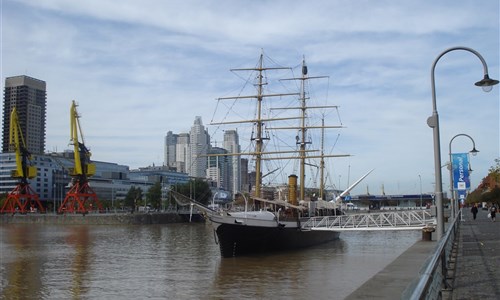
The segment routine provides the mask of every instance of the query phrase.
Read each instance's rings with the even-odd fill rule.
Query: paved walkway
[[[469,209],[464,209],[463,221],[461,221],[458,239],[458,249],[456,263],[455,278],[451,295],[452,299],[461,300],[468,299],[500,299],[500,216],[498,212],[496,222],[492,222],[487,216],[487,211],[480,210],[475,221]],[[437,244],[433,233],[433,241],[418,241],[389,265],[348,296],[346,299],[402,299],[402,295],[405,290],[419,274],[427,259],[432,256]],[[449,299],[448,297],[442,299]]]
[[[437,246],[437,241],[418,241],[395,260],[356,290],[345,298],[350,300],[365,299],[369,300],[374,299],[400,299],[407,286],[416,278],[419,276],[419,272],[427,259],[431,255],[433,250]]]
[[[487,211],[480,210],[475,221],[469,209],[464,209],[464,222],[460,225],[458,254],[453,293],[453,299],[500,299],[500,214],[497,213],[496,223],[487,218]]]

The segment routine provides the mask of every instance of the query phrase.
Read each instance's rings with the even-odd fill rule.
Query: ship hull
[[[220,251],[222,257],[231,257],[278,251],[284,251],[303,248],[325,243],[339,238],[339,232],[329,231],[325,231],[303,230],[297,227],[293,228],[279,227],[267,227],[251,226],[235,224],[218,224],[215,230],[217,235]]]

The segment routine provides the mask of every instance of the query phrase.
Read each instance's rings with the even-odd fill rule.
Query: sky
[[[61,0],[1,0],[1,53],[0,60],[3,91],[6,76],[26,75],[47,81],[47,97],[46,152],[69,150],[69,111],[72,100],[77,100],[85,144],[92,150],[92,159],[118,163],[134,168],[163,164],[164,138],[168,130],[176,133],[189,132],[196,116],[201,116],[213,141],[222,141],[219,126],[208,126],[224,105],[215,99],[241,94],[246,74],[236,74],[229,69],[254,67],[261,53],[274,65],[292,67],[291,76],[300,76],[300,63],[305,56],[310,76],[330,76],[312,85],[316,90],[311,93],[320,103],[339,106],[337,113],[325,115],[327,120],[344,126],[325,139],[327,153],[351,155],[327,162],[327,184],[344,189],[370,170],[375,170],[353,190],[352,194],[415,194],[435,191],[433,133],[426,120],[432,115],[431,68],[436,58],[447,49],[459,46],[469,47],[480,53],[487,62],[491,78],[499,79],[499,0],[483,0],[479,6],[475,0],[405,1],[388,0],[372,1],[325,0],[311,1],[282,0],[272,1],[159,0],[123,1],[98,0],[77,1]],[[469,152],[473,142],[459,133],[471,136],[480,153],[471,159],[471,184],[474,189],[500,156],[499,127],[499,87],[487,94],[473,84],[483,78],[481,61],[469,51],[453,50],[440,58],[435,69],[436,100],[440,121],[440,141],[444,191],[449,190],[448,156],[451,139],[452,152]]]

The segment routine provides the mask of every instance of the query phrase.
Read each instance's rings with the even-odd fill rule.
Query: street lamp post
[[[423,205],[422,201],[423,203],[422,198],[422,183],[421,176],[419,173],[418,177],[419,175],[420,189],[420,208],[421,210]]]
[[[471,136],[461,133],[463,134],[458,134],[456,135],[450,140],[449,145],[449,158],[450,166],[449,170],[450,176],[450,191],[451,207],[452,219],[454,219],[458,210],[457,199],[455,199],[454,186],[453,177],[453,173],[452,150],[451,148],[453,140],[457,137],[462,136],[468,137],[472,142],[473,144],[473,148],[470,152],[474,157],[479,152],[475,147],[475,142]]]
[[[428,118],[427,123],[429,127],[433,128],[434,157],[435,173],[435,201],[437,208],[437,226],[436,231],[438,241],[444,235],[444,221],[442,189],[441,157],[440,143],[439,120],[436,103],[435,80],[435,67],[440,58],[447,53],[456,50],[462,50],[467,51],[477,56],[483,65],[484,77],[481,81],[476,82],[474,85],[482,87],[485,92],[491,91],[493,85],[498,84],[499,80],[494,80],[489,78],[487,65],[483,57],[476,51],[470,48],[458,46],[450,48],[442,52],[433,62],[431,70],[431,86],[433,110],[432,116]]]

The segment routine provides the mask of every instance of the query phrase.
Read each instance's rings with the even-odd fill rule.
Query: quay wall
[[[74,225],[80,225],[84,224],[95,225],[130,225],[153,224],[163,224],[189,222],[189,216],[182,215],[174,212],[167,213],[133,213],[135,214],[125,213],[121,214],[117,213],[94,213],[84,215],[80,214],[6,214],[0,215],[0,224],[51,224]],[[193,221],[199,221],[200,219],[198,214],[195,219],[193,215]]]

